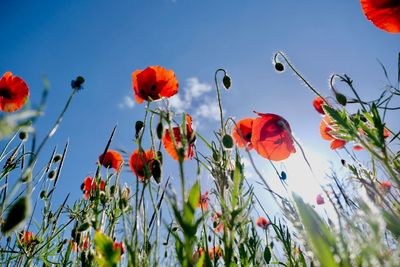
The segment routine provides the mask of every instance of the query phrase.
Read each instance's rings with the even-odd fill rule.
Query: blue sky
[[[288,71],[278,75],[270,64],[274,51],[282,50],[287,53],[294,64],[323,94],[328,94],[328,76],[333,73],[347,73],[352,77],[360,94],[368,99],[378,96],[386,80],[376,59],[384,62],[394,82],[397,69],[397,54],[400,49],[400,36],[386,33],[374,27],[363,15],[358,1],[339,0],[331,1],[263,1],[195,0],[102,1],[50,1],[0,1],[0,8],[0,73],[10,71],[26,80],[30,87],[32,106],[39,102],[41,91],[41,74],[47,74],[52,86],[45,116],[37,122],[38,134],[43,136],[61,110],[70,92],[70,81],[78,75],[86,77],[85,89],[76,96],[59,130],[46,148],[51,149],[56,143],[61,147],[68,138],[70,147],[60,183],[63,192],[72,192],[75,199],[81,197],[79,187],[85,176],[93,174],[97,157],[102,151],[113,126],[118,123],[117,133],[112,147],[132,151],[136,148],[132,141],[135,121],[143,117],[144,105],[135,104],[130,108],[126,101],[127,97],[132,97],[131,73],[137,69],[143,69],[150,65],[160,65],[174,70],[180,83],[180,95],[183,99],[186,91],[193,89],[193,84],[204,89],[200,95],[192,98],[187,111],[198,114],[198,130],[206,135],[218,127],[218,121],[201,112],[201,106],[208,103],[211,108],[214,97],[213,76],[216,69],[222,67],[227,70],[233,81],[232,90],[223,93],[223,103],[226,114],[238,118],[253,116],[252,111],[280,114],[288,120],[294,133],[315,158],[330,155],[329,144],[319,137],[318,127],[320,118],[311,105],[314,95],[303,86],[301,82]],[[127,171],[124,175],[126,181],[133,181],[134,176]],[[398,130],[400,124],[392,118],[394,128]],[[267,162],[256,159],[267,167]],[[213,184],[208,180],[207,185]]]

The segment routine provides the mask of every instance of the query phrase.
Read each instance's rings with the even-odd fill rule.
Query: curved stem
[[[225,132],[224,125],[223,115],[222,104],[221,99],[220,92],[218,84],[217,76],[218,72],[222,71],[224,74],[225,75],[226,75],[226,71],[224,69],[220,68],[216,70],[214,77],[216,87],[218,103],[219,107],[220,115],[221,133],[223,133]]]
[[[309,88],[318,96],[323,99],[325,103],[327,103],[323,96],[302,76],[294,67],[290,62],[284,53],[280,51],[279,51],[275,54],[274,59],[274,63],[278,62],[277,61],[277,57],[278,55],[282,57],[286,63],[290,68],[307,86]]]

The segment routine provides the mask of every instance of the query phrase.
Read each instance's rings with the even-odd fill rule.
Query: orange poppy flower
[[[217,233],[223,232],[224,226],[222,222],[221,223],[221,218],[222,214],[219,212],[215,212],[212,217],[211,220],[212,218],[214,228],[214,232]]]
[[[253,120],[251,142],[255,150],[262,156],[270,160],[278,161],[283,160],[289,157],[291,153],[295,153],[296,151],[293,142],[291,131],[289,124],[285,119],[278,115],[274,114],[266,114],[255,112],[260,117]]]
[[[201,207],[201,209],[205,211],[208,210],[208,205],[209,199],[208,194],[209,194],[207,190],[202,196],[201,194],[199,201],[197,205],[197,207]]]
[[[129,160],[129,164],[131,169],[134,174],[138,177],[139,181],[143,182],[145,178],[146,179],[150,178],[151,174],[151,165],[152,161],[154,158],[154,153],[152,150],[144,151],[143,150],[139,152],[139,149],[136,149],[131,155]],[[148,168],[149,174],[145,174],[145,170],[146,166]],[[147,178],[146,175],[150,175]]]
[[[209,251],[209,256],[211,260],[214,260],[215,256],[218,259],[222,257],[222,251],[220,247],[221,246],[217,246],[213,248],[210,248]]]
[[[317,112],[318,112],[323,115],[325,115],[325,111],[323,110],[323,106],[325,103],[325,102],[322,98],[318,96],[319,97],[316,97],[313,101],[313,106]]]
[[[188,146],[184,159],[192,159],[194,155],[194,148],[195,136],[194,131],[192,128],[192,120],[191,116],[187,114],[186,117],[186,142]],[[164,147],[169,155],[175,160],[178,160],[179,158],[173,142],[171,138],[168,128],[165,132],[162,140],[163,140]],[[173,127],[172,129],[175,141],[176,147],[178,149],[182,148],[183,144],[182,143],[182,139],[180,127]]]
[[[98,188],[95,179],[94,179],[91,177],[86,177],[81,187],[82,191],[84,192],[84,196],[86,200],[98,190]],[[101,192],[105,190],[105,184],[103,180],[101,180],[99,188]]]
[[[261,228],[266,229],[270,223],[265,217],[260,216],[256,221],[256,225]]]
[[[362,9],[367,18],[377,27],[385,31],[392,33],[400,33],[400,2],[397,0],[360,0]]]
[[[124,162],[122,157],[120,153],[114,150],[108,150],[106,153],[99,156],[99,161],[104,167],[109,168],[111,167],[112,168],[116,170],[118,170],[123,163]]]
[[[173,71],[171,70],[167,70],[160,66],[151,66],[143,70],[137,70],[132,73],[133,87],[135,98],[138,103],[142,103],[144,101],[153,101],[158,100],[162,98],[166,98],[170,97],[174,95],[178,92],[178,82]]]
[[[346,141],[343,140],[336,137],[331,134],[331,132],[335,130],[335,127],[331,119],[326,114],[320,124],[320,134],[323,139],[329,141],[331,141],[330,148],[333,150],[342,148],[346,145]]]
[[[4,112],[13,112],[19,110],[26,102],[29,96],[29,89],[27,85],[24,80],[19,77],[15,76],[10,72],[6,72],[0,79],[0,110]]]
[[[253,120],[255,119],[250,118],[246,118],[237,122],[236,126],[233,131],[232,137],[236,142],[238,147],[247,147],[249,150],[252,149],[251,139],[252,135],[252,130]]]

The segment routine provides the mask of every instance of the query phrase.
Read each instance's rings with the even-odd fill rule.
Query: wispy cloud
[[[189,113],[198,120],[195,124],[199,125],[199,119],[215,120],[219,120],[219,109],[217,101],[210,96],[210,92],[212,91],[212,86],[209,84],[200,82],[198,78],[194,77],[186,79],[186,83],[181,92],[170,99],[170,104],[174,111],[178,113],[187,112]]]
[[[135,103],[134,99],[130,96],[124,96],[120,103],[118,105],[119,108],[122,109],[132,109],[134,107]]]

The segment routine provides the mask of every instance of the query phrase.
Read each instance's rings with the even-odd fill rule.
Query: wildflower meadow
[[[269,71],[283,80],[295,80],[296,94],[304,94],[308,101],[289,106],[285,100],[296,96],[270,97],[268,93],[255,95],[264,103],[256,108],[248,100],[253,93],[251,88],[237,90],[234,76],[228,68],[217,67],[208,75],[211,85],[201,84],[194,78],[186,80],[188,84],[196,84],[196,91],[189,92],[176,71],[164,63],[166,55],[162,55],[158,64],[155,50],[147,54],[153,64],[138,66],[125,75],[100,75],[103,80],[123,79],[128,81],[127,98],[117,107],[100,101],[94,104],[103,110],[112,110],[105,116],[94,116],[105,123],[92,124],[84,119],[91,101],[82,99],[102,92],[90,86],[90,81],[83,73],[70,77],[60,72],[68,87],[52,97],[52,76],[37,77],[33,87],[31,81],[5,63],[5,70],[0,79],[0,260],[2,266],[288,266],[400,266],[400,125],[398,120],[400,88],[400,50],[391,57],[393,69],[377,60],[376,67],[382,79],[371,100],[350,74],[326,73],[325,88],[320,88],[304,75],[308,65],[325,64],[314,59],[310,50],[310,60],[299,62],[290,51],[269,51]],[[396,0],[379,1],[362,0],[357,3],[360,15],[365,24],[386,38],[398,38],[400,31],[400,3]],[[310,155],[308,135],[312,131],[327,150],[332,164],[321,172]],[[73,136],[58,143],[53,142],[64,130],[64,123],[71,124],[74,133],[91,124],[90,134],[79,137],[90,145],[79,147],[73,145]],[[116,110],[126,108],[141,118],[129,121],[129,131],[120,136],[121,127]],[[69,162],[70,155],[85,154],[88,149],[95,155],[81,173],[82,157]],[[310,107],[308,115],[291,116],[283,110],[295,111],[302,106]],[[284,164],[292,158],[305,172],[301,175]],[[201,109],[194,111],[194,97],[203,95],[205,102]],[[297,180],[306,193],[296,192],[290,180]],[[69,116],[78,101],[84,102],[79,113]],[[200,121],[208,112],[216,123]],[[240,100],[232,107],[230,97],[236,94]],[[281,110],[270,109],[273,102],[282,106]],[[76,189],[80,193],[69,193],[66,184]],[[300,123],[307,124],[305,132],[297,129]],[[113,87],[109,96],[110,102],[117,90]],[[306,123],[313,118],[318,124]],[[268,80],[261,86],[268,87]],[[153,49],[150,43],[146,49]]]

